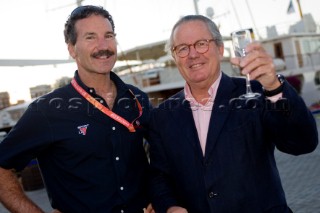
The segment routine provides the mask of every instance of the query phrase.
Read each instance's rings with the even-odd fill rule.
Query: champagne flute
[[[232,39],[234,51],[236,57],[245,57],[247,53],[246,53],[245,49],[248,44],[252,42],[252,38],[251,33],[249,30],[245,29],[243,30],[237,31],[232,33]],[[261,94],[252,92],[249,73],[247,74],[246,75],[246,94],[241,95],[240,98],[244,99],[253,98],[259,97]]]

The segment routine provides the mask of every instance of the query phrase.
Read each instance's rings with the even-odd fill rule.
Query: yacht
[[[320,33],[317,33],[317,27],[312,19],[311,15],[304,15],[304,19],[289,28],[289,32],[284,35],[277,35],[275,27],[270,27],[267,38],[263,39],[258,39],[263,45],[268,53],[273,57],[277,73],[284,75],[305,101],[306,104],[314,114],[320,115]],[[166,40],[160,41],[136,47],[119,53],[116,65],[113,71],[117,73],[125,82],[136,86],[147,93],[153,105],[156,106],[183,88],[185,83],[179,72],[171,55],[167,54],[164,50]],[[31,101],[0,110],[0,131],[8,132],[15,124],[24,112]],[[229,76],[241,77],[238,68],[232,66],[229,62],[232,55],[232,44],[230,36],[223,36],[225,51],[224,57],[221,62],[221,70]],[[49,61],[48,63],[68,63],[71,61]]]
[[[289,28],[289,33],[284,35],[277,35],[275,28],[270,27],[267,38],[259,40],[265,48],[268,53],[273,57],[277,72],[285,76],[286,78],[302,97],[310,108],[315,113],[319,113],[320,105],[320,33],[316,32],[316,26],[311,15],[306,14],[304,19]],[[182,89],[185,83],[178,70],[173,60],[172,56],[167,54],[164,50],[166,40],[161,41],[133,48],[119,54],[118,59],[123,62],[121,66],[117,66],[114,70],[125,82],[135,85],[147,93],[155,106],[178,91]],[[232,44],[230,36],[224,36],[225,54],[221,64],[222,71],[230,76],[236,76],[241,77],[237,68],[232,66],[229,62],[231,56]]]

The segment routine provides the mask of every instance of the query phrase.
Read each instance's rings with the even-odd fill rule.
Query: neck
[[[86,72],[84,73],[80,73],[79,71],[79,76],[82,82],[87,86],[95,89],[97,95],[101,96],[107,103],[107,104],[111,110],[112,109],[117,93],[117,89],[115,85],[111,79],[110,78],[110,73],[103,74],[91,73]]]
[[[203,88],[195,87],[191,87],[190,85],[190,89],[193,96],[198,103],[205,105],[210,97],[209,93],[208,92],[209,88],[205,87]]]
[[[190,90],[193,96],[197,102],[203,104],[203,105],[207,103],[207,102],[210,97],[209,90],[211,86],[215,83],[218,78],[220,74],[220,72],[217,72],[216,74],[204,81],[197,83],[188,82],[188,84],[190,88]]]
[[[93,88],[97,91],[103,92],[107,92],[110,91],[112,85],[111,84],[110,73],[100,74],[96,73],[82,72],[78,72],[81,80],[86,86]]]

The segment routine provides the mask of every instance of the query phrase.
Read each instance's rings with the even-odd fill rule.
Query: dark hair
[[[171,52],[173,45],[173,35],[176,28],[180,25],[187,22],[194,21],[201,21],[206,24],[217,46],[222,46],[224,45],[221,33],[220,33],[219,29],[215,23],[210,19],[202,15],[187,15],[178,20],[172,29],[170,37],[166,44],[165,49],[166,52]]]
[[[114,31],[115,26],[112,17],[109,12],[102,7],[98,6],[88,5],[84,6],[80,6],[73,10],[71,14],[65,24],[64,35],[66,44],[70,43],[73,45],[75,45],[77,38],[77,33],[75,28],[75,24],[78,20],[86,18],[94,14],[95,15],[99,15],[104,17],[108,19],[110,22],[112,26],[112,30]]]

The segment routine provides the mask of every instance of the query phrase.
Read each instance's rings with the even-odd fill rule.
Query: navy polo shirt
[[[135,87],[125,84],[118,76],[111,72],[111,78],[117,86],[117,97],[112,111],[131,122],[139,116],[139,111],[134,96],[135,95],[143,108],[143,115],[135,121],[136,132],[130,132],[126,127],[102,113],[80,95],[70,84],[41,97],[33,102],[5,139],[0,145],[0,166],[7,169],[14,168],[21,171],[31,159],[37,158],[52,206],[65,213],[96,212],[94,213],[122,212],[139,213],[150,202],[147,194],[148,174],[149,166],[143,145],[143,138],[146,134],[148,125],[150,105],[147,95]],[[75,78],[78,84],[101,103],[106,106],[106,102],[96,94],[93,88],[89,88],[83,85],[76,71]],[[129,89],[134,93],[130,94]]]

